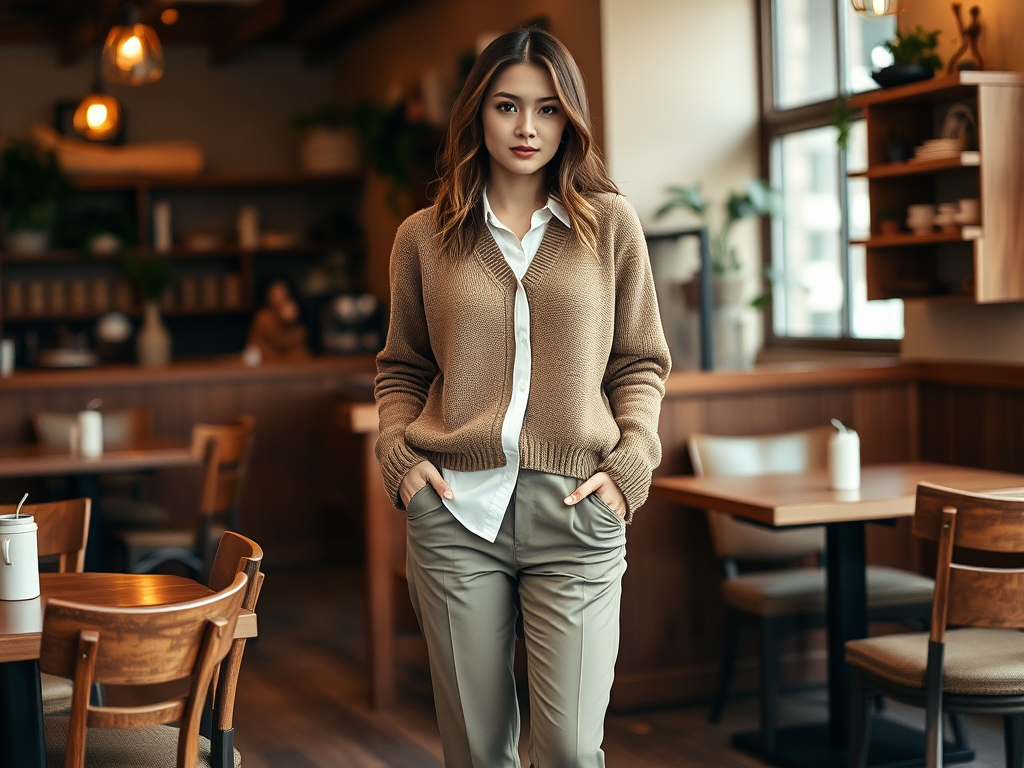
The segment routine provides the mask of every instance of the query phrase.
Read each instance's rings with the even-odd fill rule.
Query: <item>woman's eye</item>
[[[552,115],[557,114],[558,108],[554,106],[543,106],[540,110],[541,114],[546,115]]]
[[[498,110],[503,112],[510,113],[515,112],[516,108],[514,104],[510,102],[503,102],[498,105]]]

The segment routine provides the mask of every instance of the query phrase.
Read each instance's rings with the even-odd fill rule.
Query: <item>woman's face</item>
[[[526,176],[539,173],[557,152],[567,119],[557,96],[552,77],[546,69],[533,64],[519,63],[509,67],[493,80],[485,95],[482,117],[485,144],[491,159],[491,174],[507,173],[516,176]]]

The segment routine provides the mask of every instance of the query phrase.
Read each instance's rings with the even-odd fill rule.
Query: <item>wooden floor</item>
[[[367,704],[361,570],[341,568],[326,570],[269,572],[258,608],[260,638],[247,647],[238,689],[235,720],[236,740],[246,768],[439,768],[443,765],[426,672],[422,665],[412,664],[402,669],[399,707],[388,713],[374,713]],[[763,764],[728,747],[729,733],[755,726],[757,713],[753,698],[731,701],[722,724],[708,726],[704,707],[678,707],[607,716],[604,748],[610,768],[746,768]],[[968,729],[979,758],[971,766],[994,768],[1002,765],[1001,720],[994,718],[969,718]],[[824,689],[785,696],[783,710],[786,722],[821,720],[825,705]],[[921,711],[890,704],[889,715],[912,724],[924,724]],[[521,747],[524,765],[529,730],[526,726]]]

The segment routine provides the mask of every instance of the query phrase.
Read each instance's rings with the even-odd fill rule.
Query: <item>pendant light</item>
[[[852,4],[855,11],[863,17],[870,19],[896,15],[906,10],[910,4],[910,0],[852,0]]]
[[[99,83],[97,81],[91,93],[82,100],[76,109],[73,118],[73,124],[77,132],[87,139],[94,141],[102,141],[113,137],[119,131],[121,124],[121,110],[119,102],[110,95],[102,93]]]
[[[104,77],[110,82],[132,85],[143,85],[161,79],[164,69],[164,59],[161,45],[154,29],[139,22],[139,11],[135,6],[131,6],[127,9],[123,24],[112,27],[104,44],[102,56],[102,65]]]
[[[103,92],[100,74],[100,58],[97,58],[94,82],[90,93],[80,102],[73,115],[73,124],[76,131],[85,138],[92,141],[102,141],[113,138],[120,131],[122,120],[120,103],[113,97]]]

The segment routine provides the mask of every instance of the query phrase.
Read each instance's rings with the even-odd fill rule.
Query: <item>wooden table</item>
[[[0,710],[4,715],[0,720],[0,768],[45,767],[45,757],[38,661],[40,650],[43,612],[47,598],[54,598],[99,605],[126,606],[148,606],[178,603],[202,598],[213,593],[207,586],[183,577],[157,574],[110,574],[104,573],[66,574],[44,573],[40,575],[41,596],[33,600],[17,601],[0,601]],[[234,638],[251,638],[257,635],[256,614],[243,610],[236,625]]]
[[[92,511],[85,568],[89,571],[98,571],[103,567],[102,548],[102,510],[99,487],[99,475],[109,473],[130,472],[195,465],[199,463],[186,442],[170,438],[152,437],[143,442],[107,448],[101,456],[91,458],[71,453],[67,448],[32,444],[0,447],[0,478],[49,477],[67,476],[73,479],[75,496],[86,496],[92,499]]]
[[[825,524],[827,545],[829,718],[826,726],[803,726],[779,729],[777,752],[763,756],[757,734],[738,734],[733,743],[775,764],[790,766],[845,766],[849,735],[849,676],[844,660],[844,642],[867,636],[864,522],[913,516],[917,483],[924,481],[968,491],[1019,491],[1024,496],[1024,476],[993,471],[926,463],[863,466],[861,488],[856,491],[830,491],[825,471],[802,474],[753,477],[666,477],[655,480],[650,495],[676,503],[720,511],[773,527]],[[882,719],[874,730],[869,765],[889,765],[916,755],[916,734]],[[919,744],[923,763],[923,737]]]

